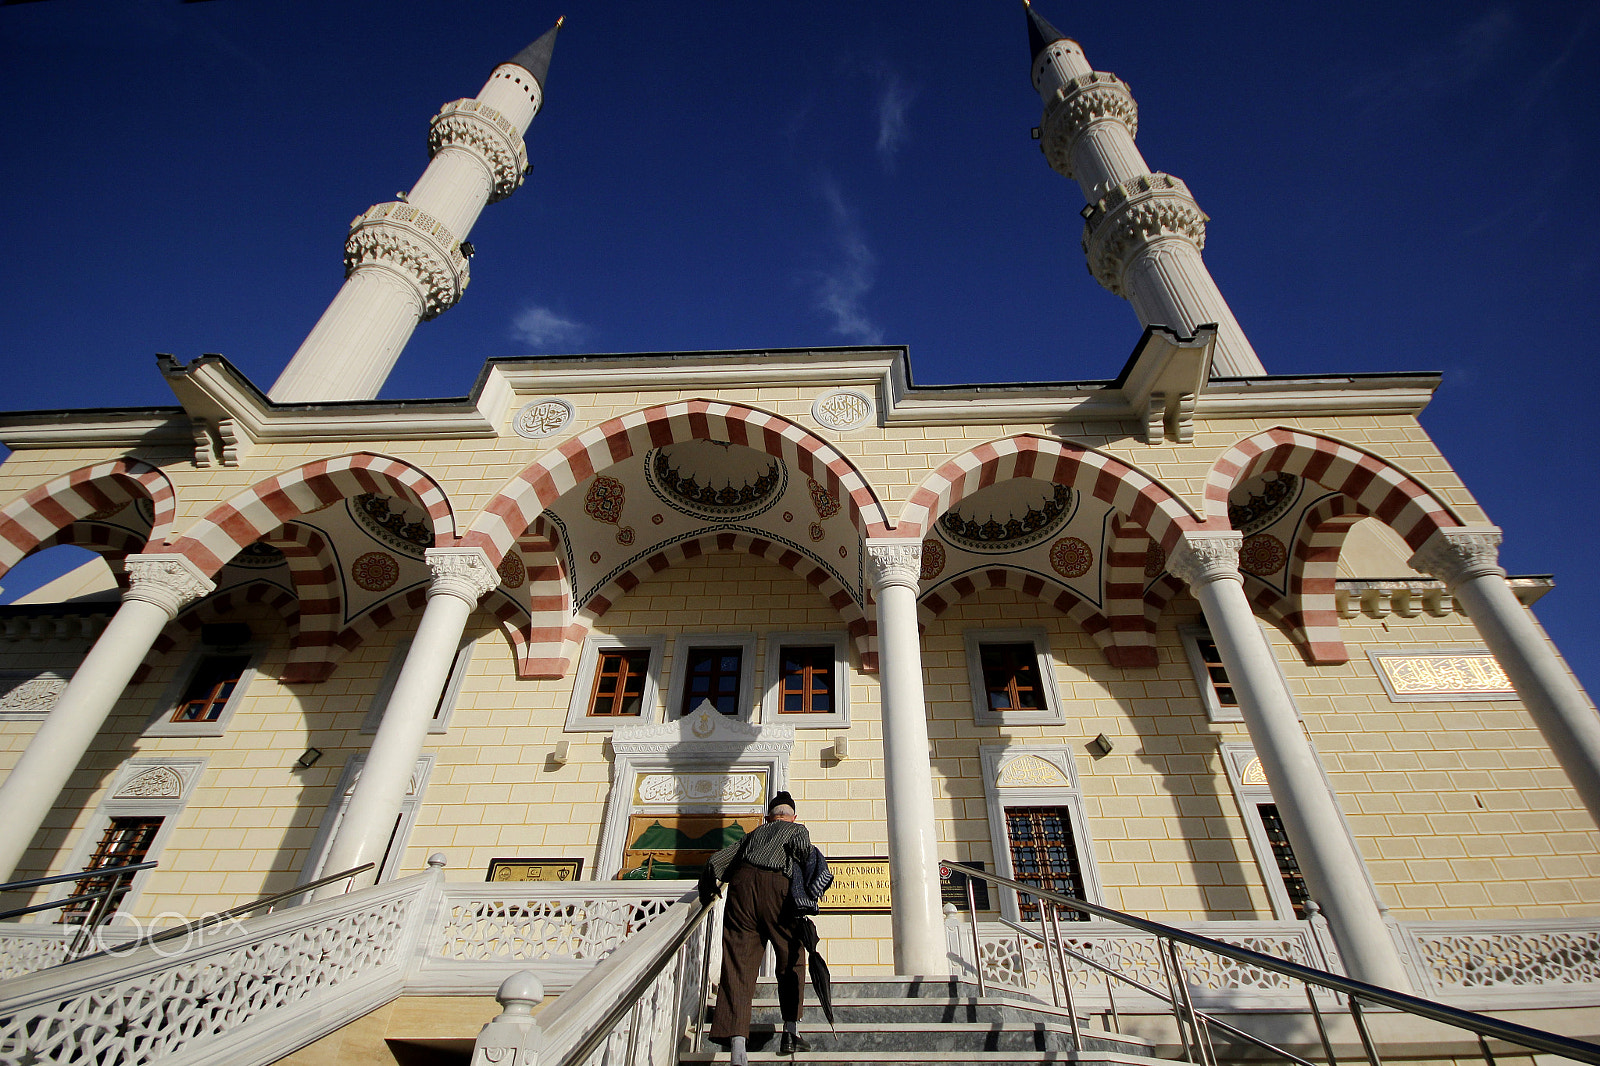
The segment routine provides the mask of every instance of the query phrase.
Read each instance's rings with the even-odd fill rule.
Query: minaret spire
[[[430,164],[409,194],[371,208],[354,220],[345,247],[346,282],[272,388],[269,397],[278,403],[373,399],[377,395],[418,321],[432,319],[456,304],[468,283],[471,246],[465,239],[485,205],[511,195],[522,183],[528,167],[524,133],[541,107],[550,59],[563,19],[514,58],[498,65],[476,98],[448,102],[432,120],[429,136]]]
[[[1041,147],[1054,170],[1078,182],[1088,203],[1082,244],[1090,271],[1103,287],[1129,301],[1143,325],[1165,325],[1192,336],[1198,326],[1213,324],[1219,328],[1212,370],[1215,376],[1261,376],[1267,373],[1202,261],[1206,218],[1182,181],[1170,175],[1151,171],[1134,143],[1138,109],[1126,85],[1113,74],[1093,71],[1079,45],[1059,32],[1024,0],[1032,59],[1032,81],[1042,100]]]

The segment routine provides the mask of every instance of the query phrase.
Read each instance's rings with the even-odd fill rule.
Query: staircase
[[[981,1063],[996,1066],[1036,1066],[1041,1062],[1130,1063],[1167,1062],[1154,1057],[1149,1043],[1079,1022],[1083,1054],[1077,1056],[1071,1022],[1063,1010],[999,993],[980,997],[977,986],[960,980],[900,979],[838,981],[834,985],[835,1026],[831,1028],[810,995],[801,1031],[813,1050],[794,1057],[793,1062],[810,1066],[847,1066],[852,1063],[897,1064]],[[789,1062],[789,1057],[777,1055],[781,1022],[775,984],[758,985],[749,1044],[750,1062]],[[727,1062],[727,1052],[714,1049],[708,1052],[682,1054],[680,1064]]]

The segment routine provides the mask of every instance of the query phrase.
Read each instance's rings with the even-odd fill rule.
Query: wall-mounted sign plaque
[[[820,902],[820,910],[825,913],[889,913],[891,904],[888,862],[887,857],[828,857],[829,866],[835,880]]]
[[[493,858],[490,863],[486,878],[487,882],[568,882],[580,880],[583,866],[583,858]]]

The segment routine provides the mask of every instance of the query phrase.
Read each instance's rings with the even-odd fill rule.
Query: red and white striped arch
[[[887,535],[887,518],[878,499],[851,462],[825,441],[780,415],[736,404],[694,399],[648,408],[606,421],[559,445],[518,474],[486,507],[461,541],[463,546],[484,548],[496,565],[545,508],[599,471],[653,448],[694,439],[730,442],[772,455],[820,483],[844,503],[852,523],[862,536]]]
[[[298,600],[299,627],[292,640],[282,679],[289,683],[318,682],[330,676],[335,664],[331,651],[340,629],[343,615],[342,587],[335,557],[325,538],[316,530],[292,521],[261,539],[281,551],[285,557]]]
[[[1268,589],[1251,589],[1253,599],[1271,615],[1302,652],[1308,662],[1315,665],[1337,665],[1348,661],[1348,652],[1341,635],[1335,597],[1339,555],[1348,530],[1365,516],[1349,496],[1335,494],[1312,505],[1301,518],[1296,540],[1288,564],[1287,595],[1269,604]],[[1256,583],[1247,577],[1247,589]]]
[[[263,481],[216,507],[184,537],[161,550],[184,554],[208,575],[216,574],[238,551],[295,518],[341,500],[366,493],[380,493],[414,501],[426,510],[432,523],[436,545],[448,545],[454,541],[455,527],[450,503],[440,485],[417,468],[396,458],[363,452],[307,464]]]
[[[175,491],[163,471],[138,459],[124,457],[76,469],[35,488],[0,509],[0,575],[65,528],[86,517],[142,495],[150,499],[154,507],[154,522],[148,542],[137,551],[162,542],[171,531],[176,505]]]
[[[69,525],[40,541],[34,550],[39,551],[59,545],[77,546],[96,552],[111,566],[119,587],[125,590],[130,586],[122,561],[129,555],[142,552],[147,544],[147,538],[122,527],[80,520]]]
[[[525,565],[528,583],[526,608],[531,613],[521,637],[511,637],[517,664],[518,677],[524,679],[552,679],[564,677],[571,670],[573,649],[583,640],[585,627],[574,619],[569,584],[561,556],[557,548],[559,533],[537,519],[534,528],[519,539],[517,548]]]
[[[796,573],[819,592],[839,614],[861,657],[864,672],[877,671],[876,630],[846,587],[812,558],[787,545],[752,535],[725,531],[712,533],[665,547],[643,559],[601,588],[576,614],[582,633],[586,633],[615,603],[647,578],[676,564],[713,552],[744,552],[780,565]]]
[[[1136,468],[1112,456],[1077,444],[1027,434],[982,444],[941,466],[911,494],[894,533],[895,537],[921,537],[940,516],[969,495],[998,482],[1024,476],[1066,486],[1115,507],[1169,552],[1184,531],[1202,526],[1201,518],[1170,490]]]
[[[1361,514],[1378,518],[1396,531],[1416,551],[1436,530],[1463,525],[1449,507],[1422,484],[1386,459],[1336,439],[1298,429],[1275,427],[1240,441],[1217,461],[1207,479],[1204,502],[1209,519],[1226,525],[1229,492],[1237,485],[1254,476],[1273,470],[1294,474],[1352,499]]]
[[[382,603],[363,613],[339,631],[327,649],[329,675],[348,653],[361,645],[379,631],[421,612],[427,604],[427,583],[423,582],[387,599]]]
[[[193,648],[202,625],[212,622],[230,620],[237,608],[261,603],[275,610],[281,617],[286,630],[292,632],[298,623],[297,600],[293,595],[266,581],[254,581],[205,598],[190,605],[172,622],[168,624],[153,643],[151,651],[132,676],[130,684],[137,684],[147,679],[155,660],[180,647]]]
[[[995,566],[958,575],[941,582],[923,594],[919,601],[919,618],[923,626],[941,615],[958,601],[991,589],[1012,589],[1050,604],[1077,623],[1091,636],[1110,660],[1113,638],[1110,622],[1099,610],[1070,590],[1033,572],[1006,566]]]
[[[1144,528],[1115,512],[1107,526],[1102,569],[1105,616],[1110,625],[1111,643],[1105,647],[1107,658],[1113,665],[1138,668],[1153,667],[1158,662],[1153,640],[1160,611],[1152,615],[1146,597],[1147,576],[1144,570],[1151,540]]]

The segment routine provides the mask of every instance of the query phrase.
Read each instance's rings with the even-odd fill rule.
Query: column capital
[[[1239,561],[1243,535],[1233,530],[1189,531],[1184,533],[1167,560],[1167,569],[1193,589],[1224,579],[1240,581]]]
[[[500,577],[485,551],[480,548],[433,548],[425,551],[425,559],[433,575],[427,595],[429,599],[440,594],[452,595],[474,606],[486,595],[500,585]]]
[[[869,577],[875,591],[896,585],[910,588],[914,592],[919,591],[921,577],[922,541],[907,539],[903,540],[867,540],[865,544]]]
[[[1470,579],[1487,575],[1505,576],[1505,570],[1498,565],[1498,552],[1502,539],[1501,529],[1493,526],[1464,526],[1438,529],[1408,561],[1415,570],[1436,577],[1452,587]]]
[[[132,585],[123,597],[124,601],[139,601],[153,604],[165,611],[169,619],[174,618],[182,608],[208,595],[216,586],[193,561],[181,554],[133,554],[126,557],[124,564]]]

